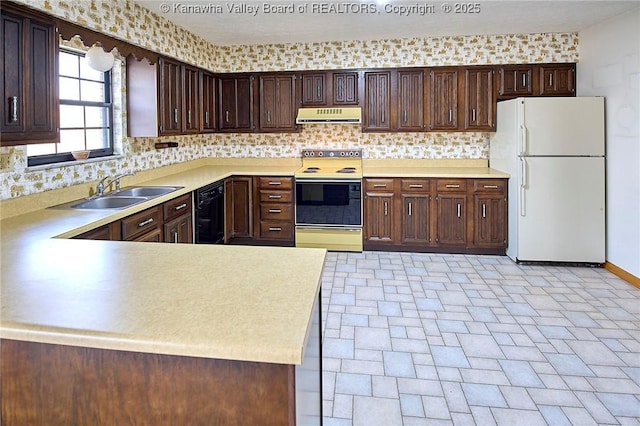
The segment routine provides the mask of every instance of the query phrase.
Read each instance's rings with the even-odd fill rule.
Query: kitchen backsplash
[[[427,66],[513,63],[578,62],[578,39],[576,33],[527,34],[480,36],[434,37],[416,39],[277,44],[254,46],[214,46],[129,0],[94,0],[90,1],[28,0],[23,2],[35,8],[144,47],[217,72],[231,72],[377,67]],[[27,168],[26,147],[0,147],[0,154],[10,154],[9,168],[0,172],[1,200],[92,181],[105,175],[125,171],[145,170],[205,157],[299,157],[301,148],[362,148],[365,158],[487,158],[489,133],[362,133],[358,125],[307,125],[297,134],[217,134],[156,138],[126,138],[125,94],[123,90],[116,111],[116,148],[121,155],[105,161],[89,161],[50,167]],[[159,141],[178,141],[179,148],[155,150],[154,144]]]

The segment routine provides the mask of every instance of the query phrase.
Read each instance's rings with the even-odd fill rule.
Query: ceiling
[[[142,6],[216,45],[245,45],[278,43],[415,38],[439,36],[560,32],[576,32],[640,6],[640,0],[630,1],[597,1],[593,0],[547,1],[483,1],[456,4],[478,5],[476,13],[444,13],[445,8],[456,6],[455,2],[407,0],[280,1],[152,0],[133,0]],[[266,3],[271,6],[271,11],[265,8]],[[282,10],[275,10],[278,5]]]

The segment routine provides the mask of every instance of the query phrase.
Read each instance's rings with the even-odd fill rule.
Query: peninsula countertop
[[[44,208],[89,195],[90,184],[3,201],[0,225],[1,273],[2,278],[0,338],[37,342],[177,355],[292,364],[301,363],[315,298],[318,294],[326,250],[276,247],[169,244],[79,240],[68,239],[232,175],[292,176],[300,164],[298,159],[253,161],[204,159],[158,171],[140,172],[137,177],[123,179],[123,185],[167,185],[184,187],[176,191],[122,210],[75,211],[68,209]],[[364,176],[425,177],[509,177],[502,173],[488,168],[483,160],[464,162],[465,167],[457,167],[458,162],[390,161],[364,160]]]

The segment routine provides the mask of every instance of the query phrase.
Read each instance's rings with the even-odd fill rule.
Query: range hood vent
[[[361,107],[338,107],[336,108],[299,108],[296,120],[296,124],[316,123],[361,123]]]

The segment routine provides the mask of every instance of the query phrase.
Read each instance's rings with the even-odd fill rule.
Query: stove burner
[[[309,170],[316,171],[320,169],[319,167],[307,167],[306,171],[307,170]]]
[[[319,170],[317,168],[315,169],[308,168],[310,169],[306,169],[302,172],[305,173],[315,173]]]
[[[340,169],[335,172],[339,173],[355,173],[355,168],[353,167],[346,167],[341,169]]]

